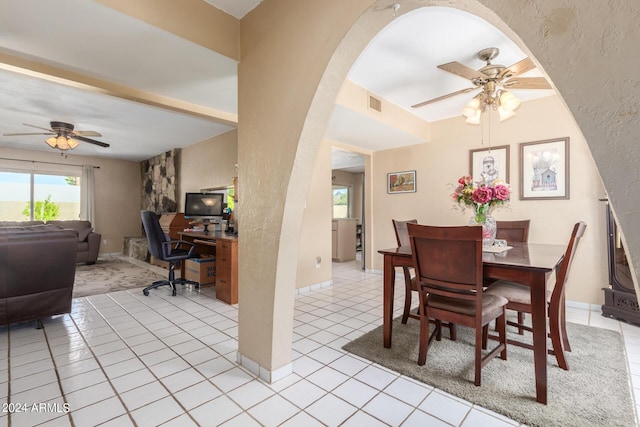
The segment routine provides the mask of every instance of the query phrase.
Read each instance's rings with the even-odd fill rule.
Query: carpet
[[[479,405],[530,426],[632,426],[636,425],[622,337],[619,333],[609,330],[568,323],[567,329],[573,352],[567,354],[570,371],[565,371],[559,368],[553,356],[548,357],[548,406],[536,403],[533,358],[533,351],[514,346],[508,346],[507,360],[494,359],[482,369],[482,386],[474,387],[474,333],[472,329],[458,326],[458,337],[456,342],[448,340],[448,330],[443,330],[443,338],[441,342],[434,341],[428,352],[426,365],[417,366],[419,327],[418,321],[410,319],[407,325],[402,325],[399,317],[393,321],[392,349],[383,348],[382,325],[344,346],[345,350],[402,374],[438,388],[453,395]],[[524,339],[531,338],[525,331]],[[514,333],[511,337],[515,339],[518,335]]]
[[[149,285],[154,281],[168,278],[168,270],[139,261],[126,256],[112,255],[98,258],[97,262],[93,265],[77,264],[73,294],[74,298],[83,297],[128,289],[143,288]]]

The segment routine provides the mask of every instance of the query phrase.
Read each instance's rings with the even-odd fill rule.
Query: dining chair
[[[405,298],[404,309],[401,323],[406,324],[409,317],[419,319],[419,315],[410,313],[412,298],[412,291],[418,291],[418,285],[412,267],[403,267],[405,286]],[[416,224],[418,220],[414,219],[401,221],[393,219],[392,221],[396,236],[398,247],[410,247],[410,243],[407,224],[411,223]]]
[[[507,243],[512,242],[521,242],[525,243],[528,242],[528,236],[529,232],[530,220],[516,220],[514,221],[496,221],[497,227],[496,239],[507,240]]]
[[[579,222],[574,225],[572,233],[563,258],[556,270],[556,280],[552,291],[547,290],[547,295],[549,326],[548,334],[551,339],[552,348],[549,353],[554,354],[559,367],[568,371],[568,366],[565,351],[571,351],[566,329],[565,287],[577,247],[584,234],[586,227],[585,222]],[[521,312],[531,313],[530,289],[526,286],[503,280],[499,280],[486,289],[487,294],[504,297],[508,300],[507,308]],[[518,322],[507,321],[507,324],[532,332],[532,327]],[[533,349],[533,345],[515,340],[508,340],[508,343],[526,348]]]
[[[508,243],[513,242],[528,243],[530,220],[514,220],[512,221],[496,221],[497,229],[496,238],[504,240]],[[524,324],[525,320],[525,312],[518,312],[518,324]],[[487,286],[496,281],[485,278],[485,285]],[[518,327],[518,335],[524,335],[524,329]]]
[[[475,374],[474,385],[481,386],[481,368],[499,354],[501,359],[507,360],[505,310],[508,300],[504,297],[486,294],[483,289],[482,226],[439,227],[409,223],[408,226],[414,266],[419,284],[420,341],[419,346],[418,365],[425,365],[428,349],[434,339],[440,342],[442,321],[475,328]],[[497,346],[483,355],[483,351],[487,348],[488,324],[497,319],[499,342]],[[429,334],[429,319],[435,319],[435,330]]]

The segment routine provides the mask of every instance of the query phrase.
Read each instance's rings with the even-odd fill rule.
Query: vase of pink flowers
[[[497,231],[496,221],[491,215],[493,208],[497,206],[503,206],[510,200],[510,189],[508,185],[502,181],[497,180],[489,183],[485,182],[473,182],[472,176],[462,176],[458,181],[458,185],[452,196],[457,206],[461,206],[463,210],[467,207],[472,207],[474,211],[474,215],[470,220],[470,225],[480,224],[483,228],[483,245],[488,246],[492,245],[495,239]]]

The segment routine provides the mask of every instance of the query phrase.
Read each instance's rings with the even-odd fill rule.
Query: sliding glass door
[[[26,172],[0,171],[0,221],[11,220],[15,221],[36,220],[46,221],[56,219],[60,220],[79,219],[80,213],[80,177],[64,175]]]

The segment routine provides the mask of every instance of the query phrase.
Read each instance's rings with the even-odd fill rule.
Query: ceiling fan
[[[2,135],[7,136],[42,135],[55,135],[44,140],[49,146],[65,151],[69,149],[74,149],[78,144],[78,140],[86,142],[103,147],[109,147],[110,144],[92,139],[86,137],[88,136],[97,137],[103,136],[99,133],[94,131],[80,131],[74,130],[74,125],[68,123],[57,121],[50,121],[50,128],[44,128],[39,126],[23,123],[23,125],[43,130],[48,132],[42,133],[6,133]]]
[[[501,106],[506,111],[512,112],[520,103],[518,99],[505,89],[552,89],[545,77],[516,77],[536,67],[531,58],[526,58],[508,67],[490,62],[499,55],[499,48],[492,47],[481,50],[477,55],[480,60],[485,61],[486,65],[478,70],[473,69],[456,61],[438,65],[438,68],[470,80],[474,86],[467,88],[419,103],[410,107],[417,108],[455,96],[473,91],[477,89],[483,89],[463,110],[463,114],[470,119],[475,116],[479,119],[480,113],[490,107],[499,109]]]

